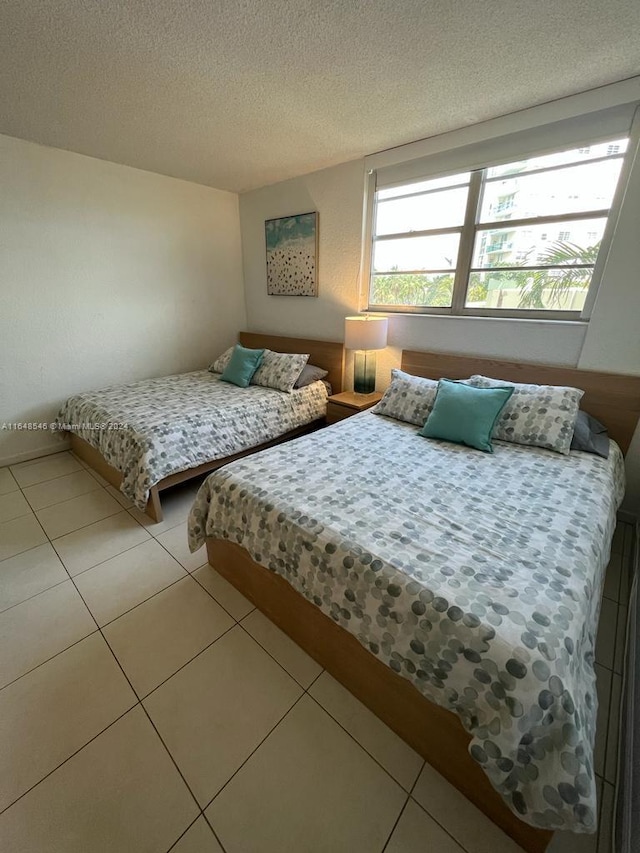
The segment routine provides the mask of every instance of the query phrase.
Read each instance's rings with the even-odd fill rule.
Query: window
[[[369,309],[373,310],[420,311],[431,313],[527,315],[578,317],[586,300],[627,145],[625,138],[450,175],[378,188],[374,201]]]

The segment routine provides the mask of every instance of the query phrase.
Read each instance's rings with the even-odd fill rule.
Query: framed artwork
[[[318,212],[312,212],[268,220],[265,223],[267,278],[267,295],[308,296],[317,297],[318,249]]]

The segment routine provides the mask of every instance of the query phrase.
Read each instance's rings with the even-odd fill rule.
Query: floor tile
[[[105,627],[104,634],[139,696],[147,694],[233,625],[233,620],[191,577],[187,577],[127,613]]]
[[[635,549],[635,532],[632,525],[625,525],[625,533],[623,554],[622,561],[620,591],[619,602],[624,605],[628,605],[630,589],[632,580],[633,564],[633,557]]]
[[[463,795],[429,765],[425,764],[414,789],[412,796],[437,822],[445,828],[468,853],[521,853],[520,847],[504,833]]]
[[[618,605],[609,599],[605,598],[602,599],[599,623],[596,641],[596,648],[595,653],[597,662],[609,669],[613,669],[617,626],[617,617]]]
[[[610,560],[606,570],[603,594],[606,597],[616,602],[620,601],[619,600],[622,559],[622,552],[611,553]]]
[[[322,671],[322,667],[260,611],[256,609],[243,620],[242,625],[255,640],[300,684],[307,689]]]
[[[118,502],[108,495],[104,489],[99,489],[35,512],[37,517],[50,539],[55,539],[78,529],[89,525],[106,517],[119,513],[122,509]]]
[[[136,698],[101,635],[96,632],[14,682],[0,691],[0,765],[4,768],[0,778],[0,812],[38,782],[135,704]]]
[[[53,544],[63,563],[72,577],[149,539],[150,535],[125,511],[121,512],[57,539]]]
[[[32,511],[30,506],[20,491],[7,493],[9,494],[0,495],[0,523],[31,514]]]
[[[172,847],[170,853],[224,853],[204,817],[200,817],[195,822],[176,844]]]
[[[101,486],[105,488],[109,485],[109,481],[100,474],[89,465],[86,469],[87,473]]]
[[[208,564],[193,572],[193,576],[218,602],[233,618],[239,621],[254,609],[254,605],[212,567]]]
[[[598,839],[598,853],[612,853],[614,848],[612,835],[614,826],[615,790],[612,784],[605,782],[602,791],[602,800],[600,820],[600,827]]]
[[[167,850],[197,815],[197,807],[142,708],[138,707],[126,714],[17,802],[0,817],[0,849],[17,853],[44,851],[48,853],[126,853],[155,853]]]
[[[464,853],[463,848],[434,821],[414,800],[409,799],[395,828],[388,844],[385,849],[385,853],[424,853],[430,851],[441,853]]]
[[[614,671],[620,674],[623,673],[624,666],[627,628],[627,624],[628,610],[626,606],[620,606],[618,610],[618,615],[616,636],[614,660]]]
[[[309,696],[304,696],[295,706],[216,798],[205,812],[226,850],[250,850],[254,853],[325,853],[371,853],[382,849],[406,800],[406,794]]]
[[[69,576],[50,543],[46,543],[0,562],[0,611],[19,603],[68,579]]]
[[[110,484],[105,487],[108,493],[117,500],[124,509],[129,509],[134,506],[132,501],[124,495],[121,491]]]
[[[69,452],[70,456],[77,461],[83,469],[89,469],[91,466],[83,459],[79,456],[71,449]]]
[[[235,627],[192,661],[147,698],[144,704],[163,739],[201,805],[205,806],[291,707],[301,694],[301,688],[239,627]]]
[[[31,514],[0,523],[0,560],[4,560],[44,543],[47,541],[47,537],[34,515]]]
[[[80,463],[68,452],[60,453],[21,463],[11,466],[11,472],[21,489],[26,487],[82,470]]]
[[[606,781],[615,784],[617,772],[618,749],[620,720],[620,710],[622,686],[622,679],[620,675],[614,673],[612,679],[611,700],[609,714],[609,719],[606,754],[604,777]]]
[[[186,570],[191,572],[207,563],[207,553],[206,548],[202,547],[196,553],[190,553],[187,540],[187,530],[186,521],[179,524],[175,527],[163,533],[157,535],[157,541],[172,554]]]
[[[24,489],[25,496],[34,510],[40,510],[99,489],[100,487],[86,471],[82,470],[28,487]]]
[[[594,759],[594,766],[596,774],[603,776],[604,772],[606,753],[606,745],[608,732],[612,677],[612,672],[596,663],[595,665],[598,702]]]
[[[163,514],[163,520],[159,523],[154,522],[150,517],[136,508],[130,510],[132,516],[148,529],[152,535],[157,536],[186,521],[192,506],[202,478],[190,481],[161,492],[160,498]]]
[[[411,789],[425,761],[396,734],[328,673],[324,672],[312,686],[309,692],[337,722],[345,728],[407,791]]]
[[[96,630],[96,625],[71,581],[66,581],[0,614],[0,687],[32,669]]]
[[[185,578],[185,571],[153,538],[148,540],[76,576],[75,581],[79,591],[99,625],[103,626],[181,578]]]
[[[552,840],[545,853],[596,853],[598,846],[598,837],[597,833],[591,834],[578,834],[566,831],[559,831],[554,833]]]
[[[8,467],[2,467],[0,470],[0,496],[11,492],[17,491],[19,487]]]

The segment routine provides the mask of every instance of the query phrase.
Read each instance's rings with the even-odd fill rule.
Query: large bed
[[[220,374],[205,370],[120,385],[74,396],[67,400],[58,416],[60,427],[70,433],[72,450],[156,521],[163,519],[159,492],[187,479],[203,474],[239,457],[307,433],[324,424],[328,392],[327,385],[336,393],[342,390],[343,345],[331,342],[271,336],[241,331],[238,342],[248,348],[265,348],[282,353],[310,353],[309,363],[328,371],[326,381],[317,381],[289,393],[255,385],[243,388],[220,380]]]
[[[544,851],[555,828],[590,831],[595,827],[595,791],[592,756],[597,705],[593,655],[603,578],[624,481],[622,451],[627,449],[640,410],[640,378],[405,351],[402,368],[419,376],[465,378],[476,372],[509,380],[583,387],[583,408],[604,422],[615,440],[607,460],[586,453],[557,454],[538,448],[498,442],[492,455],[418,437],[416,427],[366,412],[317,434],[231,465],[204,481],[191,514],[189,526],[192,548],[206,540],[210,563],[298,642],[528,851]]]

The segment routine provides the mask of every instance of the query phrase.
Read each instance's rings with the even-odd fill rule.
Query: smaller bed
[[[232,460],[315,430],[325,422],[328,391],[324,381],[317,381],[289,393],[254,385],[244,389],[220,380],[220,376],[207,370],[193,372],[111,387],[73,396],[66,401],[58,416],[59,425],[70,433],[72,450],[156,521],[163,519],[159,495],[162,490],[217,468]],[[343,345],[339,343],[241,332],[238,339],[242,345],[251,348],[264,348],[283,353],[310,353],[309,363],[328,371],[326,379],[334,392],[342,389]]]

